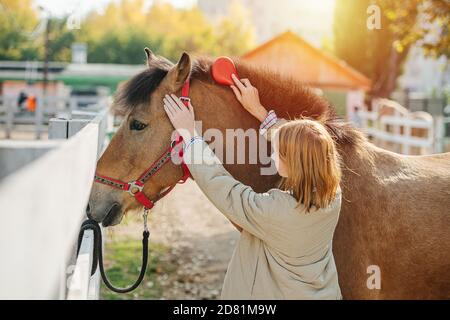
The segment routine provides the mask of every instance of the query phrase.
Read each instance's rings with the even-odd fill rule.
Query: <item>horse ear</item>
[[[144,50],[146,54],[147,58],[147,65],[150,66],[152,60],[156,59],[156,57],[151,50],[147,47],[145,47]]]
[[[183,52],[183,53],[177,64],[168,72],[167,78],[172,86],[176,89],[183,85],[189,76],[191,69],[191,60],[189,55],[185,52]]]

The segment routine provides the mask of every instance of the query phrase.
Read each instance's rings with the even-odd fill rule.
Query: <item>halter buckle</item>
[[[142,192],[142,191],[144,187],[145,186],[139,185],[136,183],[138,181],[132,181],[128,183],[129,187],[127,191],[131,194],[129,195],[135,196],[137,192]],[[137,189],[137,191],[133,191]]]

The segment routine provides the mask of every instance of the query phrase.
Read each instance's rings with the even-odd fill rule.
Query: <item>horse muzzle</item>
[[[101,224],[105,227],[112,226],[116,225],[120,223],[123,217],[122,206],[118,203],[113,203],[111,207],[108,209],[101,212],[98,212],[100,211],[95,212],[91,209],[91,205],[89,203],[86,211],[88,218],[89,218],[98,222],[99,223],[103,223]]]

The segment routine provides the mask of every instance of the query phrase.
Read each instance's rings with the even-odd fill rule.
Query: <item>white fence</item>
[[[40,145],[49,149],[46,153],[0,180],[0,258],[0,299],[63,299],[67,298],[80,299],[98,297],[99,279],[98,274],[90,277],[90,265],[92,258],[92,238],[89,232],[85,233],[81,250],[75,265],[71,265],[70,261],[74,251],[80,224],[84,217],[98,156],[102,147],[106,131],[107,111],[103,110],[93,121],[85,121],[83,128],[68,140],[38,141]],[[70,121],[66,121],[66,128],[70,128]],[[0,140],[0,153],[4,146]]]
[[[10,138],[12,132],[21,124],[20,131],[34,131],[36,139],[40,139],[44,129],[44,125],[48,124],[49,119],[55,117],[69,117],[75,111],[80,110],[97,112],[105,108],[109,103],[110,97],[48,97],[45,99],[42,97],[38,97],[35,111],[31,112],[20,110],[17,104],[17,97],[13,96],[0,96],[0,123],[4,128],[6,138]],[[27,127],[22,125],[32,125]]]
[[[404,154],[429,154],[443,151],[446,138],[444,132],[445,123],[449,122],[448,118],[438,117],[434,118],[430,115],[424,112],[416,113],[411,113],[396,103],[392,101],[384,99],[378,99],[372,105],[372,110],[368,112],[367,108],[357,113],[362,128],[372,139],[375,144],[381,147]],[[383,109],[381,108],[392,108],[390,109]]]
[[[435,117],[435,133],[436,137],[435,146],[435,152],[438,153],[445,152],[449,152],[450,150],[450,132],[447,132],[447,136],[446,133],[446,126],[450,126],[450,118],[448,115],[447,117],[443,116],[439,116]]]

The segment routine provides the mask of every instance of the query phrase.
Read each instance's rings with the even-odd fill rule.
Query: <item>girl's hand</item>
[[[255,117],[261,122],[266,118],[268,113],[266,109],[261,104],[259,98],[259,94],[257,88],[253,87],[248,79],[243,79],[239,80],[234,73],[232,74],[232,78],[235,84],[230,86],[235,94],[237,99],[243,106],[247,111]]]
[[[163,99],[164,105],[164,109],[168,116],[171,122],[174,127],[183,138],[183,140],[187,143],[190,139],[196,135],[195,128],[194,111],[190,100],[187,108],[180,99],[180,98],[173,94],[169,95],[165,95]]]

